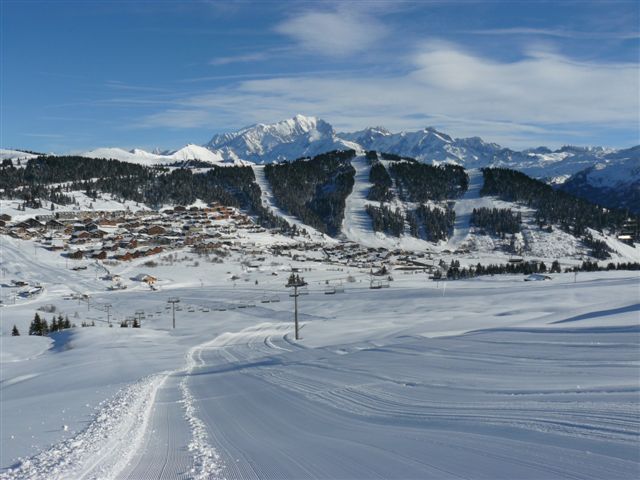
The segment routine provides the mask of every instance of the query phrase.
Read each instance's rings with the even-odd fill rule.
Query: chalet
[[[105,260],[107,257],[107,252],[104,250],[103,250],[96,252],[92,253],[91,258],[101,260]]]
[[[147,228],[146,227],[146,232],[148,235],[152,235],[154,236],[164,234],[166,233],[166,229],[163,227],[159,225],[153,225]]]
[[[152,285],[156,283],[157,282],[157,278],[151,275],[142,273],[132,278],[132,280],[147,283],[148,285]]]
[[[45,226],[47,230],[55,231],[59,231],[64,230],[65,226],[63,223],[55,219],[50,219],[50,220],[46,222]]]
[[[124,251],[126,252],[120,252],[115,254],[114,257],[115,259],[123,261],[129,261],[133,259],[133,255],[128,251]]]
[[[88,232],[83,230],[81,231],[74,231],[71,236],[71,240],[83,239],[87,239],[91,238],[91,234]]]
[[[70,252],[68,255],[68,258],[73,259],[81,259],[85,256],[84,255],[83,251],[79,250],[75,250],[77,251]]]
[[[43,224],[37,220],[33,218],[29,218],[15,225],[15,227],[19,228],[30,229],[38,229],[43,228]]]

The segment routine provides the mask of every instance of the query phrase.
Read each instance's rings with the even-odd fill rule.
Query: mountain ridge
[[[353,132],[337,132],[331,124],[317,117],[299,115],[274,123],[257,123],[232,132],[216,134],[204,145],[191,144],[172,152],[153,153],[140,149],[99,148],[79,154],[92,158],[111,158],[146,165],[170,165],[183,161],[196,160],[214,165],[267,164],[314,156],[334,150],[372,150],[414,158],[421,162],[431,164],[453,163],[468,168],[501,167],[517,170],[581,196],[594,197],[601,201],[612,195],[616,200],[609,206],[623,206],[640,212],[640,207],[634,199],[640,198],[640,168],[632,168],[640,163],[640,145],[628,148],[616,149],[601,147],[586,147],[567,145],[555,150],[543,146],[517,151],[477,137],[455,138],[430,126],[419,130],[394,133],[381,126],[369,127]]]

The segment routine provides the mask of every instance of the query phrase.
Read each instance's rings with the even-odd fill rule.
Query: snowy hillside
[[[189,144],[184,147],[174,152],[165,154],[151,153],[141,149],[126,150],[118,148],[100,148],[86,152],[82,152],[78,155],[90,158],[98,158],[113,159],[147,166],[158,165],[168,165],[191,160],[197,160],[214,165],[238,165],[247,163],[235,158],[225,157],[219,152],[214,152],[204,147],[192,144]]]
[[[568,192],[585,198],[589,198],[603,205],[613,207],[625,207],[636,213],[640,213],[640,161],[638,157],[640,153],[640,146],[618,152],[615,160],[609,160],[605,163],[600,163],[585,169],[572,176],[563,184],[562,189]]]
[[[2,397],[0,440],[1,480],[33,479],[250,478],[590,478],[635,479],[640,463],[638,452],[638,276],[631,272],[552,274],[549,281],[525,282],[520,274],[437,283],[411,271],[394,270],[390,288],[370,289],[368,270],[309,258],[314,253],[302,245],[277,255],[268,245],[291,245],[290,239],[248,233],[243,249],[229,249],[222,263],[183,250],[146,259],[109,265],[110,274],[121,276],[128,290],[108,290],[102,265],[92,262],[83,270],[68,269],[59,255],[33,242],[2,237],[2,264],[5,277],[39,282],[44,289],[39,297],[4,306],[0,320],[0,390]],[[52,307],[79,326],[43,337],[25,335],[36,311],[50,320]],[[293,301],[283,283],[295,267],[310,285],[299,301],[302,339],[294,340],[292,315]],[[149,272],[158,278],[159,290],[140,285],[134,279]],[[142,328],[120,328],[119,322],[135,314],[142,318]],[[169,300],[179,298],[175,331]],[[259,239],[260,262],[252,254]],[[9,336],[14,323],[22,336]],[[96,325],[82,329],[80,322]]]
[[[16,161],[19,160],[27,160],[37,157],[37,155],[23,151],[6,149],[0,149],[0,162],[6,160]]]
[[[110,158],[146,165],[163,165],[192,160],[218,165],[262,164],[313,156],[333,150],[371,150],[414,158],[427,164],[454,163],[468,168],[499,167],[515,169],[554,185],[560,185],[577,174],[576,183],[581,183],[580,173],[596,166],[595,173],[606,166],[608,178],[625,177],[628,169],[640,164],[640,147],[618,150],[594,147],[566,146],[554,151],[544,147],[518,151],[487,142],[478,137],[454,138],[431,127],[416,131],[393,133],[382,127],[372,127],[354,132],[337,133],[329,122],[310,116],[297,115],[292,118],[271,124],[256,124],[237,131],[217,134],[204,146],[190,144],[174,152],[152,153],[140,149],[98,148],[81,154],[93,158]],[[612,191],[612,186],[598,180],[603,174],[589,174],[588,188],[569,187],[572,192],[593,199],[605,199]],[[631,202],[623,203],[615,194],[610,205],[630,206]],[[1,154],[15,157],[15,152]],[[24,158],[29,158],[28,154],[22,154]]]

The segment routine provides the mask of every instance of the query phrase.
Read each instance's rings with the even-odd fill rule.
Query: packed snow
[[[21,278],[40,282],[45,290],[37,297],[1,307],[0,408],[0,479],[132,478],[636,478],[639,471],[640,390],[638,273],[621,271],[549,275],[549,281],[526,282],[523,275],[489,277],[437,283],[422,273],[394,271],[390,288],[371,290],[368,270],[265,254],[257,267],[247,268],[246,254],[231,252],[221,263],[184,251],[159,255],[154,268],[144,264],[148,259],[110,266],[131,288],[109,292],[97,269],[69,270],[59,255],[3,235],[1,252],[3,290],[11,290],[9,279]],[[79,326],[45,337],[26,337],[29,323],[38,309],[53,306]],[[283,284],[293,267],[309,282],[307,294],[299,298],[302,340],[293,340],[292,299]],[[133,279],[140,273],[152,273],[160,279],[158,291],[141,288]],[[143,310],[142,329],[119,328],[120,320]],[[171,296],[179,298],[175,331],[172,327]],[[344,288],[333,294],[326,286],[340,284]],[[23,335],[10,337],[14,323]],[[89,303],[72,294],[89,294]],[[95,323],[95,327],[79,327],[82,321]],[[264,241],[292,241],[265,237]]]

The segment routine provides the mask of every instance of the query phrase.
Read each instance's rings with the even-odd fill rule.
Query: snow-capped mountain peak
[[[320,119],[301,115],[297,115],[292,118],[271,124],[258,124],[244,128],[236,132],[215,135],[206,146],[213,151],[220,150],[224,156],[234,153],[237,157],[259,163],[293,159],[305,156],[311,156],[331,150],[357,148],[357,145],[339,138],[330,124]]]

